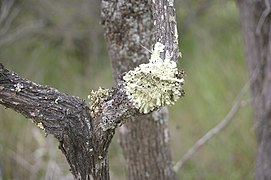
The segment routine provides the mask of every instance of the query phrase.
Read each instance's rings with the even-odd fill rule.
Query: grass
[[[246,68],[243,57],[242,42],[239,26],[237,10],[232,2],[227,2],[222,9],[218,5],[207,12],[205,16],[199,19],[200,22],[192,27],[194,28],[183,36],[183,51],[184,56],[179,67],[183,67],[187,73],[186,82],[186,87],[187,95],[177,105],[170,108],[171,118],[170,129],[171,127],[173,156],[175,160],[181,157],[193,143],[223,119],[232,106],[233,100],[247,80]],[[227,128],[214,138],[209,141],[183,168],[177,175],[182,179],[237,179],[253,179],[253,173],[255,153],[255,139],[252,127],[253,125],[251,107],[247,106],[242,108],[234,118],[233,122]],[[220,12],[220,8],[227,12]],[[232,26],[225,26],[226,22]],[[250,97],[248,92],[245,98]],[[176,139],[181,139],[176,144]]]
[[[185,33],[180,35],[180,44],[183,55],[179,65],[187,73],[185,88],[187,93],[185,97],[177,102],[175,106],[170,107],[170,117],[169,126],[171,134],[171,143],[173,158],[175,162],[192,146],[195,141],[223,119],[232,106],[232,102],[247,79],[246,66],[244,60],[237,10],[233,1],[213,4],[202,16],[195,20]],[[58,46],[51,44],[33,36],[26,40],[21,40],[5,48],[1,49],[0,54],[1,62],[19,74],[35,82],[55,87],[59,90],[85,98],[92,89],[96,89],[100,86],[105,87],[113,86],[111,67],[104,52],[99,54],[100,59],[91,58],[86,60],[80,59],[74,54]],[[0,153],[4,170],[4,179],[51,179],[69,178],[68,167],[65,159],[57,147],[57,142],[50,135],[45,139],[43,132],[35,127],[31,122],[13,111],[0,107]],[[240,109],[231,124],[219,134],[212,139],[189,160],[178,173],[179,179],[205,179],[209,180],[216,179],[229,179],[233,180],[246,179],[253,179],[253,173],[255,154],[255,138],[253,130],[252,107],[248,105]],[[117,136],[115,136],[111,145],[109,154],[112,179],[124,179],[124,162],[118,142]],[[180,7],[179,12],[179,28],[184,16],[184,12]],[[245,98],[250,98],[248,92]]]

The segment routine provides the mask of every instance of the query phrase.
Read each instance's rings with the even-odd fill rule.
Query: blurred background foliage
[[[112,87],[114,83],[111,74],[111,68],[100,23],[100,2],[92,0],[1,0],[0,19],[0,62],[10,69],[24,77],[38,83],[55,87],[60,90],[86,99],[91,90],[100,87]],[[180,45],[183,57],[179,62],[179,67],[187,73],[185,86],[186,96],[170,108],[170,119],[169,124],[171,135],[171,142],[174,162],[178,161],[193,143],[224,118],[231,107],[234,99],[247,79],[246,66],[243,55],[242,38],[240,33],[239,16],[235,2],[231,0],[222,1],[218,0],[176,0],[176,6]],[[22,116],[1,106],[0,111],[0,168],[2,172],[3,179],[72,179],[65,158],[57,148],[58,143],[51,135],[45,136],[44,132]],[[237,179],[253,179],[253,174],[255,151],[255,139],[253,129],[252,110],[250,104],[241,108],[231,124],[196,153],[178,172],[179,179],[215,179]],[[124,172],[124,163],[121,150],[118,144],[118,136],[116,135],[110,147],[110,172],[113,180],[125,179]],[[249,92],[244,99],[249,100]],[[5,8],[11,10],[6,12]]]

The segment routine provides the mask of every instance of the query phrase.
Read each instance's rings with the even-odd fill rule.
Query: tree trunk
[[[140,64],[145,63],[149,61],[150,53],[146,48],[151,49],[151,46],[157,42],[160,42],[166,45],[166,49],[171,53],[171,60],[176,61],[179,55],[177,31],[175,15],[175,10],[173,6],[173,1],[159,0],[152,1],[148,0],[132,1],[134,0],[122,1],[112,1],[102,0],[102,20],[105,30],[105,35],[108,45],[109,53],[116,82],[118,82],[126,72],[136,67]],[[172,167],[171,154],[169,146],[169,134],[167,122],[168,120],[168,113],[167,108],[163,108],[162,110],[138,117],[133,117],[120,128],[120,143],[124,154],[127,179],[133,180],[142,179],[153,179],[158,180],[171,179],[175,179],[175,174]]]
[[[244,46],[249,75],[251,79],[251,86],[254,114],[256,135],[257,137],[257,153],[255,169],[255,179],[260,180],[267,180],[271,179],[271,104],[271,25],[271,13],[270,15],[271,7],[271,0],[237,0],[240,12],[240,17],[241,25],[244,41]]]
[[[127,163],[128,179],[175,179],[175,175],[172,169],[167,122],[167,109],[163,109],[148,115],[140,116],[145,113],[146,107],[148,113],[160,109],[166,104],[172,104],[180,97],[184,95],[182,87],[184,74],[178,71],[175,62],[179,55],[178,50],[177,31],[173,1],[117,1],[107,1],[103,0],[103,22],[106,28],[106,34],[109,45],[109,50],[115,71],[115,78],[118,79],[116,87],[110,89],[100,89],[90,94],[90,106],[83,99],[60,92],[53,88],[40,85],[25,79],[7,69],[0,62],[0,104],[17,112],[28,118],[46,133],[54,135],[60,143],[59,147],[65,156],[70,166],[75,179],[102,180],[109,180],[109,170],[107,156],[108,148],[116,128],[130,118],[128,126],[123,126],[121,133],[121,142]],[[122,73],[148,60],[148,52],[139,44],[148,47],[155,42],[156,46],[152,55],[153,61],[136,69],[139,71],[129,71],[123,80]],[[133,84],[135,79],[145,91],[139,92],[138,87]],[[138,101],[134,101],[133,97],[141,97]],[[138,104],[143,104],[144,111],[141,108]],[[151,68],[146,73],[146,67]],[[157,93],[153,96],[154,89]],[[144,98],[148,96],[148,102]]]

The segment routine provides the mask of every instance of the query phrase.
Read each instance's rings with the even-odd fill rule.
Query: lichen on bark
[[[142,113],[148,113],[156,109],[158,109],[166,105],[171,105],[175,103],[178,99],[184,95],[184,91],[182,87],[184,80],[183,74],[178,71],[176,62],[170,60],[170,56],[167,51],[164,59],[161,58],[160,55],[164,50],[164,45],[159,42],[157,42],[154,47],[149,63],[140,65],[134,69],[127,72],[123,78],[126,84],[125,89],[128,96],[131,100],[135,107]]]
[[[99,112],[100,110],[101,112],[100,105],[104,100],[108,94],[109,90],[110,89],[106,89],[99,87],[100,88],[96,91],[94,91],[92,90],[90,95],[88,95],[90,111],[92,117],[95,117]]]

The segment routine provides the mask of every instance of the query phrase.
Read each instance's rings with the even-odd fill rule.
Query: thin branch
[[[16,8],[18,9],[14,9],[9,15],[6,19],[4,23],[2,23],[0,31],[0,36],[2,36],[6,34],[10,29],[11,25],[16,17],[17,17],[20,11],[20,9]]]
[[[0,13],[0,47],[13,42],[20,38],[37,31],[44,27],[44,23],[40,21],[41,22],[32,22],[24,26],[18,27],[16,27],[12,32],[11,27],[11,26],[16,18],[17,18],[20,11],[20,9],[19,8],[15,8],[14,5],[15,4],[14,0],[4,0],[1,2]]]
[[[246,100],[242,100],[240,106],[240,107],[244,107],[248,105],[251,105],[252,103],[252,98],[250,98]]]
[[[3,0],[2,2],[1,0],[0,15],[0,25],[4,24],[3,23],[6,19],[11,11],[12,8],[14,4],[14,0]]]
[[[271,12],[271,6],[269,0],[265,0],[265,4],[266,8],[263,12],[259,20],[256,30],[256,34],[258,35],[260,34],[264,23],[267,17]]]
[[[174,166],[174,170],[177,171],[197,152],[203,145],[213,137],[220,132],[232,121],[234,116],[242,105],[242,98],[244,94],[245,94],[249,87],[250,81],[248,81],[243,87],[240,91],[236,98],[235,97],[234,103],[231,109],[223,120],[213,128],[210,130],[203,136],[198,140],[196,142]]]
[[[184,33],[189,30],[190,26],[194,24],[196,20],[207,12],[208,12],[209,9],[213,7],[211,6],[214,5],[214,0],[201,0],[203,1],[199,1],[199,2],[195,9],[192,10],[188,12],[186,16],[185,15],[182,29],[183,34]],[[182,2],[186,4],[184,8],[187,9],[191,9],[191,7],[190,0],[185,0],[187,1]]]
[[[11,33],[7,35],[3,36],[4,37],[0,39],[0,47],[1,47],[9,43],[11,43],[18,39],[23,37],[29,34],[30,33],[36,32],[42,28],[43,26],[44,28],[44,23],[40,22],[35,22],[26,26],[17,28],[17,30],[12,33]]]

